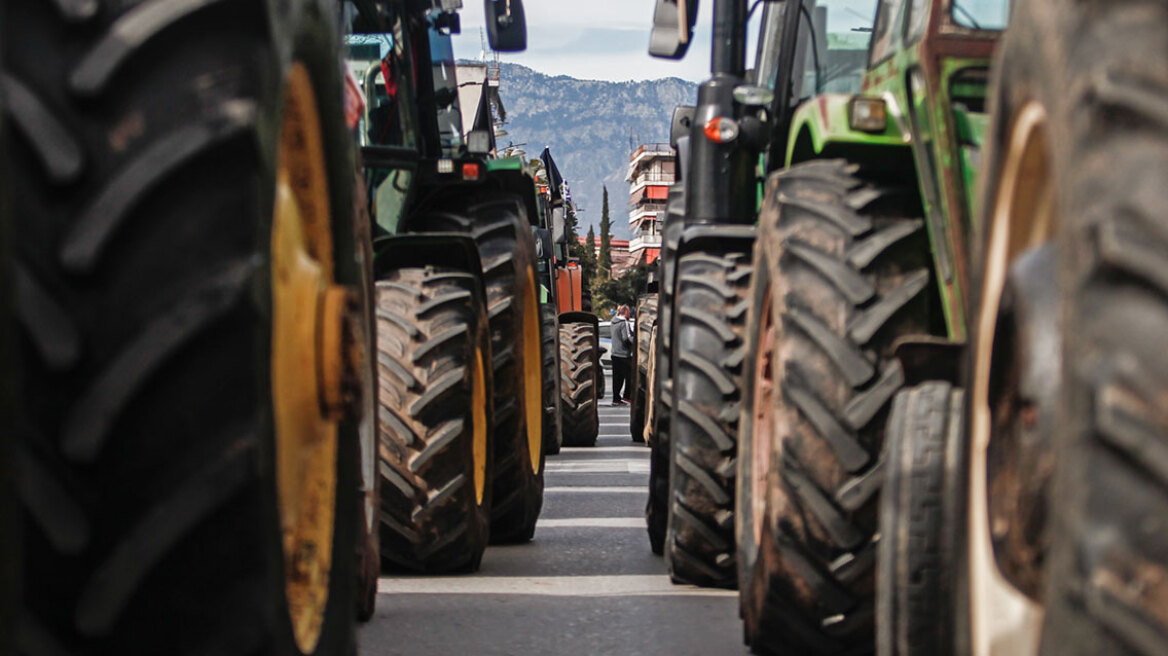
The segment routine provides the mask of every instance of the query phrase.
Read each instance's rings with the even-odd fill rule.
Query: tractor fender
[[[561,325],[566,324],[580,323],[591,324],[598,332],[599,326],[599,318],[594,314],[587,312],[581,312],[573,311],[558,314],[558,320]]]
[[[889,147],[908,148],[911,138],[907,132],[903,132],[894,118],[900,110],[893,107],[888,107],[889,117],[888,125],[884,133],[867,133],[851,129],[849,120],[850,104],[855,95],[827,93],[819,95],[804,103],[796,110],[792,118],[786,154],[787,166],[815,157],[823,156],[827,150],[832,150],[832,156],[838,156],[848,152],[849,148]]]
[[[407,267],[438,266],[448,267],[469,273],[476,277],[479,296],[484,304],[487,297],[482,275],[482,265],[477,244],[472,237],[463,233],[449,232],[410,233],[377,237],[374,241],[374,273],[377,280],[383,279],[389,271]]]
[[[912,335],[899,339],[894,346],[894,357],[902,366],[905,379],[904,388],[915,387],[933,381],[945,382],[957,387],[961,382],[961,365],[965,360],[966,344],[941,337],[925,335]]]

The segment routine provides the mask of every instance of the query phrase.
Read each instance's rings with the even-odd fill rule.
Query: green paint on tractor
[[[902,160],[893,150],[910,149],[912,166],[899,173],[919,189],[932,249],[935,274],[949,340],[964,341],[967,333],[967,242],[974,230],[976,179],[988,123],[985,107],[991,58],[1001,31],[965,27],[951,17],[951,0],[916,1],[882,0],[877,7],[877,19],[868,51],[868,63],[858,94],[822,93],[804,101],[793,116],[787,150],[787,165],[818,157],[841,157],[869,162],[880,161],[886,151],[888,163]],[[887,119],[886,130],[875,134],[852,129],[848,110],[855,97],[883,100]],[[924,13],[911,17],[910,10]]]

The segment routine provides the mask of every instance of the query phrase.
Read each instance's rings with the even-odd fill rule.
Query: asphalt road
[[[713,656],[747,654],[742,645],[736,593],[671,585],[661,559],[650,552],[644,521],[649,461],[648,449],[630,441],[628,407],[614,408],[602,403],[600,436],[596,448],[565,448],[559,456],[548,457],[544,505],[533,542],[523,545],[488,548],[479,573],[467,576],[382,578],[376,616],[358,632],[360,654],[370,656],[514,655]]]

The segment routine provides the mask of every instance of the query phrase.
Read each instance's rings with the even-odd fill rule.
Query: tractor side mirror
[[[551,216],[552,220],[552,237],[554,243],[566,243],[565,209],[562,206],[553,208]]]
[[[676,149],[680,139],[690,135],[696,108],[692,106],[678,106],[674,111],[671,122],[670,139],[671,146]]]
[[[536,233],[536,240],[535,247],[537,259],[550,259],[554,253],[554,249],[551,232],[544,228],[537,228]]]
[[[485,14],[488,40],[491,48],[499,52],[520,52],[525,50],[527,45],[527,35],[525,15],[522,0],[485,0]]]
[[[654,15],[654,21],[650,41],[649,54],[655,57],[670,59],[680,59],[684,57],[691,43],[698,9],[698,0],[657,0]]]

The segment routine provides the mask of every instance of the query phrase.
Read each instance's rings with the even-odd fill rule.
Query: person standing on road
[[[631,352],[634,342],[632,331],[629,321],[631,311],[628,305],[620,305],[617,310],[616,316],[611,323],[612,360],[613,372],[613,406],[625,405],[625,389],[629,379],[631,364]]]

